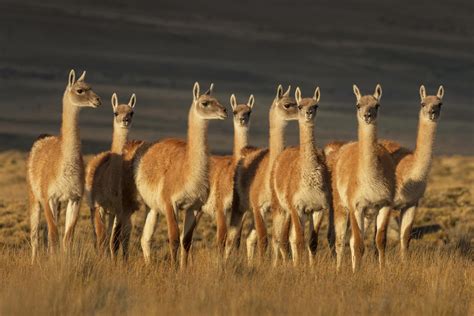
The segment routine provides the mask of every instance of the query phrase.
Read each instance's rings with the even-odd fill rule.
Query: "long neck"
[[[433,152],[433,147],[436,135],[436,131],[437,123],[428,121],[422,118],[420,114],[417,139],[416,146],[413,163],[411,170],[411,174],[413,178],[420,179],[426,179],[430,170]]]
[[[358,132],[359,162],[360,172],[367,174],[371,171],[375,171],[378,169],[377,146],[377,127],[375,123],[371,124],[365,124],[359,121]]]
[[[238,123],[234,122],[234,137],[233,154],[234,160],[239,160],[241,157],[241,153],[242,149],[246,147],[248,144],[248,127],[246,127],[238,126]]]
[[[122,155],[123,151],[123,149],[128,139],[128,129],[126,128],[122,128],[119,126],[115,126],[115,123],[114,126],[113,137],[112,141],[111,152],[118,155]]]
[[[269,120],[269,169],[273,164],[273,163],[280,153],[284,150],[285,146],[284,135],[285,128],[287,124],[286,121],[282,121],[277,118],[275,113],[270,109]]]
[[[300,165],[303,172],[307,171],[312,172],[316,166],[317,162],[316,148],[314,130],[314,125],[301,122],[299,123],[300,151]]]
[[[63,98],[63,103],[62,122],[60,136],[61,134],[61,141],[62,161],[69,161],[77,159],[81,154],[81,145],[79,128],[78,124],[79,108],[71,103],[68,96],[66,91]]]
[[[200,118],[195,113],[194,106],[191,107],[188,117],[187,143],[186,158],[186,163],[189,169],[188,172],[193,175],[207,175],[208,170],[209,158],[207,137],[208,121]]]

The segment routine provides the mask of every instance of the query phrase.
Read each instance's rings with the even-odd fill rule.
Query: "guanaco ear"
[[[75,82],[75,73],[74,69],[71,69],[69,74],[68,81],[68,88],[71,88],[72,86]]]
[[[249,97],[249,99],[247,103],[248,106],[252,109],[254,105],[255,99],[253,94],[252,93]]]
[[[316,87],[313,98],[317,103],[319,103],[320,97],[320,90],[319,86],[317,87]]]
[[[133,93],[129,101],[128,105],[132,108],[134,108],[136,104],[136,97],[135,93]]]
[[[441,84],[438,90],[437,95],[437,96],[439,99],[443,99],[444,95],[444,88]]]
[[[281,99],[283,96],[283,88],[281,84],[279,84],[277,88],[276,98],[279,99]]]
[[[199,98],[200,94],[199,95],[200,91],[200,87],[198,82],[195,82],[193,89],[193,100],[195,101]]]
[[[116,108],[117,108],[118,104],[118,98],[116,93],[113,93],[113,94],[111,98],[111,102],[114,112]]]
[[[359,89],[354,83],[353,87],[353,91],[356,97],[356,98],[358,102],[361,98],[361,94]]]
[[[374,97],[379,101],[382,95],[382,89],[380,84],[377,84],[376,89],[375,87]]]
[[[291,89],[291,85],[289,85],[286,92],[285,91],[284,96],[289,96]]]
[[[211,95],[213,91],[214,84],[212,82],[209,88],[206,92],[205,94],[207,95]]]
[[[301,99],[301,91],[299,87],[297,87],[295,91],[295,99],[298,105],[299,103],[300,105]]]
[[[236,98],[234,94],[232,94],[230,98],[230,103],[233,110],[235,111],[236,107],[237,107],[237,103]]]
[[[420,96],[421,100],[422,102],[426,96],[426,90],[424,85],[421,85],[419,91]]]
[[[81,75],[77,81],[84,81],[86,73],[86,71],[83,71],[82,75]]]

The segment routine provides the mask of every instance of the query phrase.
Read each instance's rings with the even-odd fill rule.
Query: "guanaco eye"
[[[118,113],[116,112],[114,112],[114,116],[117,117],[118,115]]]
[[[426,104],[425,103],[421,103],[421,106],[424,107],[425,107]]]
[[[360,107],[360,104],[357,103],[356,105],[357,109],[360,109],[361,105]]]
[[[284,104],[284,108],[287,109],[289,109],[290,105],[291,104]]]
[[[205,107],[206,107],[210,104],[209,103],[208,101],[204,101],[203,103],[202,101],[202,105]]]
[[[130,115],[130,117],[133,117],[134,113],[135,112],[131,112]]]
[[[83,94],[84,92],[84,90],[82,89],[78,89],[77,92],[79,94]]]
[[[376,104],[375,108],[376,107],[377,110],[379,108],[380,104]]]
[[[302,109],[302,105],[298,105],[298,110],[301,110]]]
[[[441,101],[438,105],[441,107],[442,106],[442,102]]]

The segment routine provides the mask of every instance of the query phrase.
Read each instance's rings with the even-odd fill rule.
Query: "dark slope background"
[[[138,101],[132,131],[132,138],[151,140],[172,136],[185,137],[187,113],[192,97],[192,85],[197,80],[205,90],[211,82],[215,82],[215,95],[228,107],[231,93],[235,93],[239,102],[245,102],[251,92],[256,96],[256,104],[252,119],[250,144],[267,146],[268,109],[278,84],[300,86],[304,96],[312,95],[316,85],[320,85],[322,95],[317,121],[317,138],[320,146],[333,139],[351,140],[356,138],[355,99],[352,93],[352,84],[356,83],[364,94],[373,92],[376,83],[381,82],[383,90],[379,122],[379,136],[397,140],[410,147],[414,147],[419,109],[419,85],[424,82],[429,93],[434,94],[441,83],[446,90],[436,144],[436,154],[473,154],[474,114],[474,2],[469,0],[409,2],[395,1],[359,1],[344,5],[341,1],[92,1],[36,1],[0,1],[0,150],[13,149],[27,150],[38,133],[58,133],[61,114],[61,99],[66,83],[69,69],[87,70],[87,79],[103,99],[103,107],[96,110],[86,109],[81,113],[80,122],[85,153],[95,152],[109,147],[112,127],[111,93],[116,91],[121,101],[127,101],[131,93],[136,92]],[[209,137],[211,151],[215,153],[229,152],[232,147],[232,122],[228,120],[212,122]],[[296,144],[298,140],[297,124],[288,126],[288,144]]]

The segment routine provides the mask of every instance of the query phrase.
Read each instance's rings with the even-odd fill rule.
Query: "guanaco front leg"
[[[150,245],[153,234],[155,229],[156,223],[158,216],[158,211],[155,209],[150,209],[146,217],[141,240],[141,245],[145,261],[148,265],[151,261],[151,250]]]

